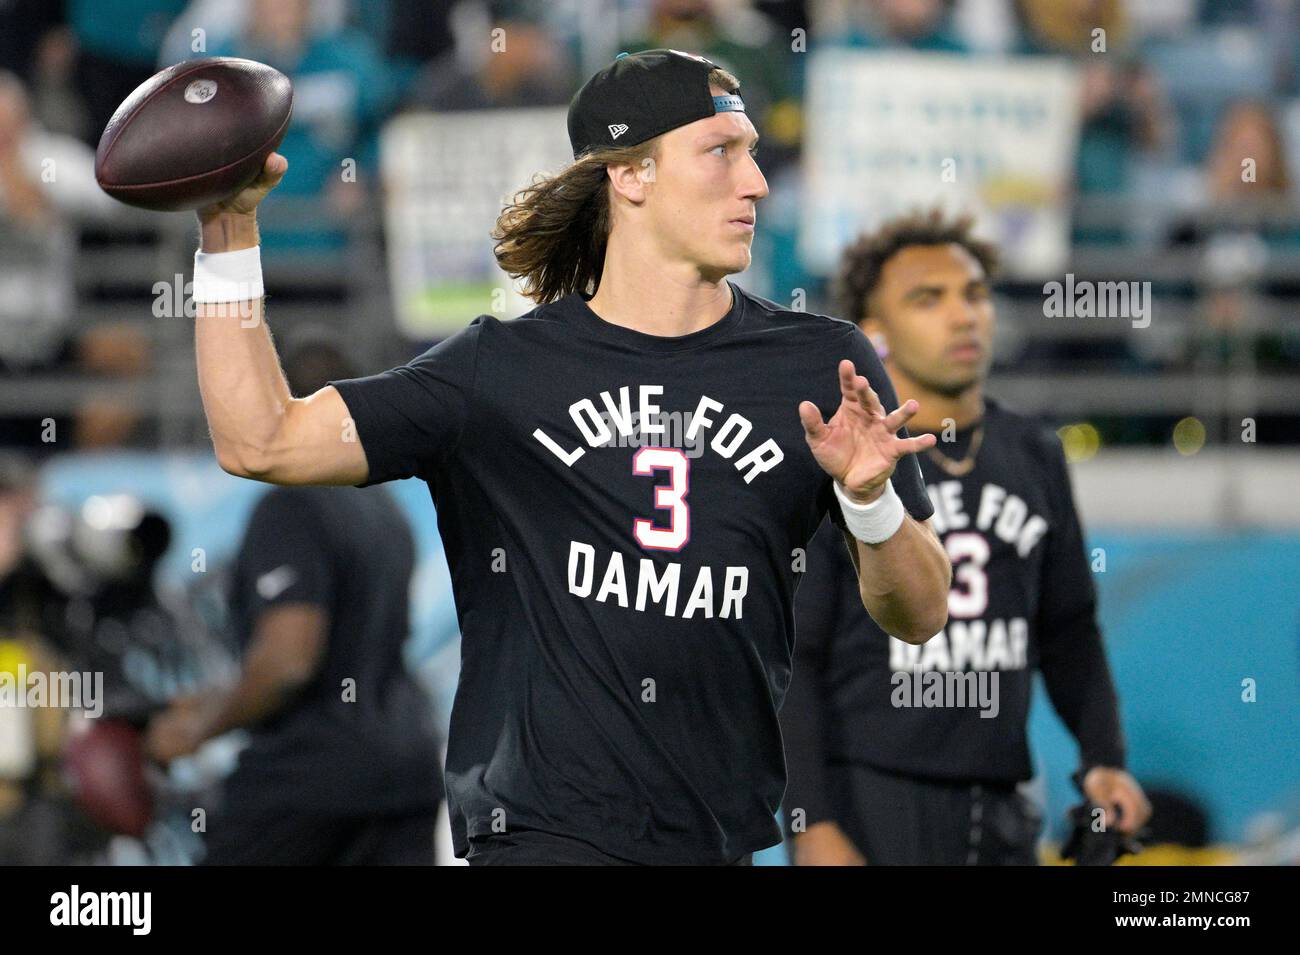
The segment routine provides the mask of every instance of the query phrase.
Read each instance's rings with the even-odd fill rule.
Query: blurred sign
[[[513,281],[496,266],[490,233],[506,201],[540,172],[556,172],[572,160],[564,108],[402,114],[387,124],[381,138],[381,161],[386,195],[385,211],[388,263],[399,328],[409,337],[423,339],[443,338],[465,327],[476,316],[485,312],[506,320],[530,309],[534,304],[517,294]]]
[[[1076,71],[1065,61],[1047,58],[981,58],[943,54],[875,53],[857,50],[828,50],[812,54],[809,70],[800,253],[808,269],[825,274],[834,271],[840,251],[862,230],[873,228],[892,215],[939,204],[952,211],[976,213],[979,233],[1002,244],[1005,273],[1020,277],[1039,277],[1064,271],[1069,249],[1069,196],[1078,139],[1079,87]]]

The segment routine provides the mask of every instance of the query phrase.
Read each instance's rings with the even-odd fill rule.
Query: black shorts
[[[1038,865],[1037,842],[1042,820],[1036,806],[1013,785],[929,780],[889,773],[861,764],[831,766],[837,822],[871,864],[934,865]]]
[[[360,865],[433,865],[435,861],[436,810],[423,810],[405,815],[358,817],[314,816],[290,809],[283,812],[260,815],[237,811],[214,813],[208,821],[202,865],[277,865],[300,866]]]
[[[578,865],[623,866],[639,864],[604,853],[584,841],[533,830],[522,830],[472,840],[467,860],[471,866],[510,865]],[[737,866],[752,865],[752,853],[748,853],[727,864]]]

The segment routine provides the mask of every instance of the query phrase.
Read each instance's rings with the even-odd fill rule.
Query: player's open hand
[[[1090,769],[1083,780],[1083,791],[1090,801],[1105,811],[1104,825],[1108,828],[1116,825],[1122,833],[1132,834],[1145,825],[1151,815],[1151,807],[1141,787],[1131,775],[1123,769],[1097,766]]]
[[[853,362],[845,358],[838,366],[842,397],[841,404],[829,422],[824,422],[816,405],[808,400],[800,403],[799,412],[809,446],[821,467],[841,484],[849,498],[859,503],[870,503],[881,495],[901,456],[934,446],[938,439],[930,433],[902,439],[896,434],[915,414],[920,407],[915,400],[909,400],[891,413],[887,413],[866,377],[857,374]]]
[[[807,830],[794,836],[794,865],[799,866],[866,866],[866,861],[855,845],[834,821],[822,821],[809,826]]]
[[[224,215],[250,215],[254,213],[257,206],[273,188],[279,184],[288,169],[288,160],[282,155],[273,151],[268,157],[261,172],[255,180],[238,193],[220,202],[198,209],[197,214],[202,223]]]
[[[182,706],[173,706],[156,716],[150,721],[145,738],[145,750],[150,759],[165,765],[176,759],[193,753],[202,742],[200,717],[193,709]]]

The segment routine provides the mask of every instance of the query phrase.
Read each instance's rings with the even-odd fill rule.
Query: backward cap
[[[572,99],[568,113],[568,134],[575,158],[595,148],[634,145],[644,142],[672,129],[714,115],[716,110],[707,80],[708,74],[718,66],[704,57],[669,49],[656,49],[634,53],[624,53],[590,78]]]

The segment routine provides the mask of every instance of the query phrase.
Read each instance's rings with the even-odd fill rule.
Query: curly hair
[[[999,254],[997,245],[973,237],[974,217],[969,215],[949,219],[940,207],[927,210],[917,210],[887,221],[875,231],[861,234],[842,254],[833,287],[833,295],[839,316],[856,323],[866,316],[869,300],[878,287],[884,267],[893,256],[910,247],[956,244],[961,246],[979,262],[987,276],[993,276],[998,264]]]
[[[607,166],[624,163],[639,165],[658,156],[660,136],[633,146],[597,149],[584,154],[558,173],[550,176],[538,174],[529,185],[515,193],[498,218],[491,235],[495,241],[494,254],[501,268],[511,277],[523,279],[522,293],[540,306],[575,292],[595,294],[602,273],[611,222]],[[711,70],[707,81],[731,93],[739,92],[740,82],[724,69]]]

